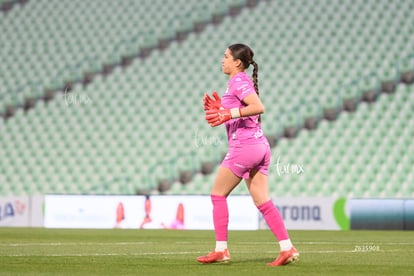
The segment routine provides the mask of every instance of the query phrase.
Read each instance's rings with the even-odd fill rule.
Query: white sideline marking
[[[153,252],[131,253],[106,253],[84,254],[4,254],[0,255],[0,256],[17,257],[39,256],[40,257],[84,257],[97,256],[95,257],[104,256],[138,256],[159,255],[180,255],[195,254],[199,254],[203,252],[195,251],[193,252]]]
[[[201,254],[204,252],[196,251],[191,252],[187,251],[188,252],[153,252],[131,253],[110,253],[78,254],[35,254],[37,253],[31,254],[23,254],[25,253],[17,254],[1,254],[0,256],[7,257],[27,257],[31,256],[46,257],[90,257],[113,256],[140,256],[163,255],[192,255]],[[301,251],[300,254],[321,254],[342,253],[362,253],[364,252],[347,251],[330,250],[326,251]],[[237,251],[237,254],[251,254],[251,252],[243,252]],[[269,255],[278,253],[274,251],[269,251],[265,253],[268,253]]]
[[[369,242],[370,241],[364,242],[327,242],[329,241],[323,242],[297,242],[293,241],[294,244],[313,245],[353,245],[357,244],[364,245],[368,245],[372,244],[379,245],[414,245],[414,242],[375,242],[377,241]],[[279,245],[275,242],[238,242],[234,244],[250,244],[255,245],[266,244],[273,245],[271,244]]]
[[[98,246],[119,245],[142,245],[159,244],[163,242],[151,241],[144,241],[142,242],[79,242],[56,242],[24,243],[0,243],[0,247],[9,247],[32,246],[65,246],[94,245]],[[369,242],[337,242],[339,241],[332,242],[328,241],[310,242],[294,242],[295,245],[351,245],[351,246],[356,244],[361,245],[367,245],[371,244],[380,245],[414,245],[414,242],[375,242],[377,241]],[[277,242],[235,242],[231,244],[237,245],[239,244],[242,245],[278,245]],[[194,242],[178,241],[180,242],[175,242],[175,244],[194,244]],[[211,241],[209,242],[197,242],[197,244],[206,244],[210,243],[212,244],[215,242]]]
[[[90,257],[113,256],[133,256],[170,255],[193,255],[205,253],[200,251],[182,251],[180,252],[151,252],[129,253],[110,253],[78,254],[22,254],[0,254],[0,256],[5,257],[30,257],[28,256],[37,257]],[[407,250],[400,250],[385,250],[364,252],[360,252],[352,250],[333,250],[311,251],[300,251],[300,254],[321,254],[344,253],[348,254],[363,253],[369,253],[400,252],[407,252]],[[251,254],[251,252],[245,251],[238,251],[234,253],[241,254]],[[275,251],[268,251],[264,252],[270,255],[278,253]]]
[[[371,241],[363,242],[357,241],[359,242],[297,242],[297,244],[308,244],[313,245],[311,244],[320,245],[326,244],[328,245],[330,244],[335,245],[344,244],[342,245],[353,244],[359,244],[363,245],[365,244],[370,245],[368,244],[383,245],[414,245],[414,242],[378,242],[374,241],[370,242]]]
[[[130,246],[139,245],[137,246],[159,244],[162,242],[147,241],[143,242],[110,242],[106,243],[100,242],[61,242],[39,243],[6,243],[0,244],[0,248],[5,252],[0,252],[0,256],[7,257],[27,257],[31,256],[46,257],[86,257],[115,256],[146,256],[179,255],[193,255],[207,253],[203,251],[191,251],[169,252],[147,252],[125,253],[60,253],[42,254],[38,252],[28,253],[18,253],[6,252],[9,247],[10,248],[27,247],[40,247],[77,246],[108,246],[115,245]],[[341,254],[370,253],[399,252],[407,252],[407,248],[395,249],[384,249],[382,247],[379,251],[371,250],[362,251],[354,250],[300,250],[300,254],[330,254],[334,253]],[[351,242],[335,242],[322,241],[318,242],[294,242],[298,245],[340,245],[352,247],[357,243]],[[270,242],[234,242],[235,247],[242,245],[273,245],[278,243]],[[388,245],[414,245],[414,242],[375,242],[375,245],[381,246]],[[250,254],[252,252],[244,250],[245,251],[235,249],[234,254]],[[267,254],[273,255],[279,253],[276,249],[272,251],[266,251]],[[177,242],[174,244],[193,244],[190,242]],[[372,244],[369,242],[364,243],[358,243],[359,244]],[[200,244],[204,244],[207,242],[200,242]],[[409,252],[413,252],[410,247]]]
[[[158,244],[162,242],[155,242],[151,241],[149,242],[110,242],[106,243],[100,242],[67,242],[33,243],[0,243],[0,247],[16,247],[39,246],[92,246],[90,245],[98,246],[121,245],[143,245]],[[295,245],[348,245],[352,246],[356,244],[361,245],[367,245],[371,244],[380,245],[414,245],[414,242],[294,242]],[[241,245],[279,245],[275,242],[235,242],[232,244],[236,245],[240,244]],[[175,242],[175,244],[195,244],[192,242]],[[210,243],[212,242],[196,242],[199,244],[203,244]]]
[[[74,245],[72,246],[87,245],[100,245],[104,246],[111,245],[138,245],[151,244],[155,244],[155,242],[117,242],[113,243],[109,242],[109,243],[88,242],[59,242],[53,242],[51,243],[10,243],[0,244],[0,247],[9,247],[30,246],[69,246]]]

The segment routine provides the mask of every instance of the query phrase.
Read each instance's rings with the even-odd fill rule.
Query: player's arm
[[[231,119],[242,117],[251,116],[260,114],[264,112],[264,107],[262,103],[257,94],[253,93],[243,98],[243,102],[246,106],[242,108],[220,109],[206,110],[206,116],[205,118],[210,125],[211,126],[217,126]]]
[[[243,99],[243,103],[247,106],[240,108],[240,113],[241,117],[245,117],[249,116],[258,115],[264,113],[264,106],[260,99],[256,93],[251,93]]]

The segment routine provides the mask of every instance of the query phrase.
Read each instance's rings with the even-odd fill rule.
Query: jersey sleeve
[[[233,83],[234,87],[234,95],[241,101],[246,97],[251,94],[254,93],[256,93],[254,87],[252,83],[249,79],[242,79],[242,78],[239,80],[237,80]]]

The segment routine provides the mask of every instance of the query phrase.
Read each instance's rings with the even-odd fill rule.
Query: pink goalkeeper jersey
[[[253,115],[255,116],[244,117],[232,119],[226,122],[225,123],[229,146],[240,144],[255,144],[264,142],[266,140],[263,134],[259,120],[259,115]],[[234,76],[229,80],[227,89],[222,97],[222,106],[227,109],[236,108],[234,107],[241,108],[247,106],[242,102],[244,98],[253,93],[256,93],[253,83],[248,75],[244,72],[240,72]]]

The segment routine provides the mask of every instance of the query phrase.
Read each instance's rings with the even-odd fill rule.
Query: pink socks
[[[224,196],[211,195],[211,198],[213,206],[213,216],[214,226],[216,238],[216,251],[222,251],[227,248],[229,215],[227,202],[227,198]],[[262,214],[264,218],[270,229],[277,239],[278,240],[282,250],[289,250],[292,246],[289,236],[280,213],[271,200],[270,200],[265,203],[257,207]]]
[[[289,236],[284,224],[283,219],[280,214],[280,213],[271,200],[270,200],[265,203],[257,207],[262,214],[271,231],[279,241],[281,241],[289,239]]]
[[[211,198],[213,206],[213,217],[215,233],[216,237],[216,241],[227,241],[228,239],[228,228],[229,214],[228,209],[227,200],[225,196],[221,196],[211,195]]]

